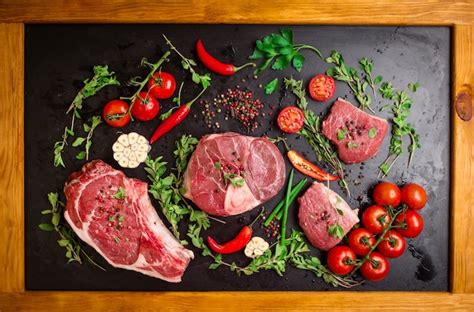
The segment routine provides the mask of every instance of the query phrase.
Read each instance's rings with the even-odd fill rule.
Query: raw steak
[[[299,224],[312,245],[322,250],[328,250],[338,244],[342,240],[329,234],[329,226],[338,224],[342,227],[345,236],[355,224],[359,222],[357,215],[358,210],[352,210],[348,205],[341,197],[321,183],[316,182],[298,199],[299,205]]]
[[[338,98],[332,107],[330,113],[323,122],[322,129],[323,134],[337,147],[337,151],[340,159],[347,164],[358,163],[366,160],[376,155],[387,131],[387,121],[383,119],[366,113],[356,107],[349,102],[342,99]]]
[[[221,216],[237,215],[252,209],[276,195],[283,186],[285,179],[285,167],[283,158],[277,147],[266,138],[246,136],[230,132],[204,136],[200,141],[188,164],[184,177],[184,185],[186,192],[184,196],[190,199],[202,210],[212,215]]]
[[[123,172],[116,170],[100,160],[90,162],[83,166],[82,171],[72,173],[64,189],[67,201],[65,214],[65,218],[78,236],[85,242],[91,246],[109,262],[112,266],[135,271],[170,282],[179,282],[188,264],[193,257],[192,251],[186,249],[179,243],[162,222],[150,201],[146,182],[126,177]]]

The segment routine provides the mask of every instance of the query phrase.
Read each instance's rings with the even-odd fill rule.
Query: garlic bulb
[[[130,132],[132,133],[120,135],[116,141],[112,146],[113,154],[114,159],[118,162],[121,167],[126,168],[136,168],[142,163],[146,160],[150,147],[148,141],[145,137],[134,132]]]

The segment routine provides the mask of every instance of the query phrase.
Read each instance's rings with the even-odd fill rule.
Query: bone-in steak
[[[366,160],[376,155],[387,131],[387,121],[383,119],[366,113],[356,107],[349,102],[342,99],[338,98],[331,108],[329,115],[323,122],[322,129],[323,134],[334,144],[336,145],[339,158],[347,164],[358,163]]]
[[[355,224],[359,222],[357,215],[358,210],[352,210],[348,205],[341,197],[321,183],[316,182],[298,199],[299,205],[299,224],[312,245],[322,250],[328,250],[338,244],[341,240],[329,233],[331,226],[341,226],[345,235]]]
[[[283,158],[278,148],[265,137],[252,137],[229,132],[204,136],[200,141],[188,164],[184,177],[185,197],[189,198],[202,210],[212,215],[221,216],[237,215],[252,209],[276,195],[281,189],[285,180],[285,167]]]
[[[85,164],[81,171],[72,173],[64,189],[67,201],[65,214],[65,218],[78,236],[85,242],[91,246],[109,262],[112,266],[135,271],[171,282],[179,282],[189,262],[193,257],[192,251],[186,249],[179,243],[162,222],[150,201],[146,182],[126,177],[123,172],[116,170],[99,159]]]

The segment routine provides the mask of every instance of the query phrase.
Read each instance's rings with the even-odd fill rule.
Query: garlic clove
[[[128,137],[130,145],[132,145],[136,143],[137,143],[139,135],[136,132],[132,132],[128,134]]]
[[[130,146],[129,145],[129,139],[127,134],[122,134],[122,136],[121,134],[117,140],[117,142],[118,142],[124,147]]]
[[[122,152],[117,152],[113,154],[114,159],[117,161],[118,161],[125,156],[124,155]]]
[[[122,157],[118,162],[120,166],[124,168],[128,168],[129,166],[129,159],[126,157]]]

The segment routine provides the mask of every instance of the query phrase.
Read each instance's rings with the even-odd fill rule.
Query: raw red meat
[[[186,192],[184,196],[190,199],[202,210],[212,215],[221,216],[237,215],[252,209],[276,195],[282,189],[285,179],[285,167],[283,158],[277,147],[266,138],[246,136],[230,132],[204,136],[200,141],[188,164],[184,177],[184,185]]]
[[[383,140],[387,132],[387,120],[366,113],[356,107],[349,102],[342,99],[338,98],[331,108],[330,113],[323,122],[322,129],[323,134],[337,147],[337,151],[340,159],[347,164],[358,163],[366,160],[376,155]]]
[[[147,183],[134,179],[126,177],[123,172],[116,170],[99,159],[85,164],[81,171],[72,173],[64,189],[67,200],[65,218],[78,236],[85,242],[91,246],[109,262],[112,266],[135,271],[170,282],[179,282],[188,264],[193,257],[192,251],[185,249],[170,232],[163,223],[151,203],[148,194]],[[121,197],[119,191],[123,191]]]
[[[312,245],[322,250],[328,250],[338,244],[341,240],[329,234],[329,226],[339,224],[344,231],[344,236],[359,220],[357,214],[358,210],[352,210],[346,202],[341,197],[321,183],[316,182],[298,199],[299,205],[299,224]],[[342,212],[342,215],[338,211]]]

